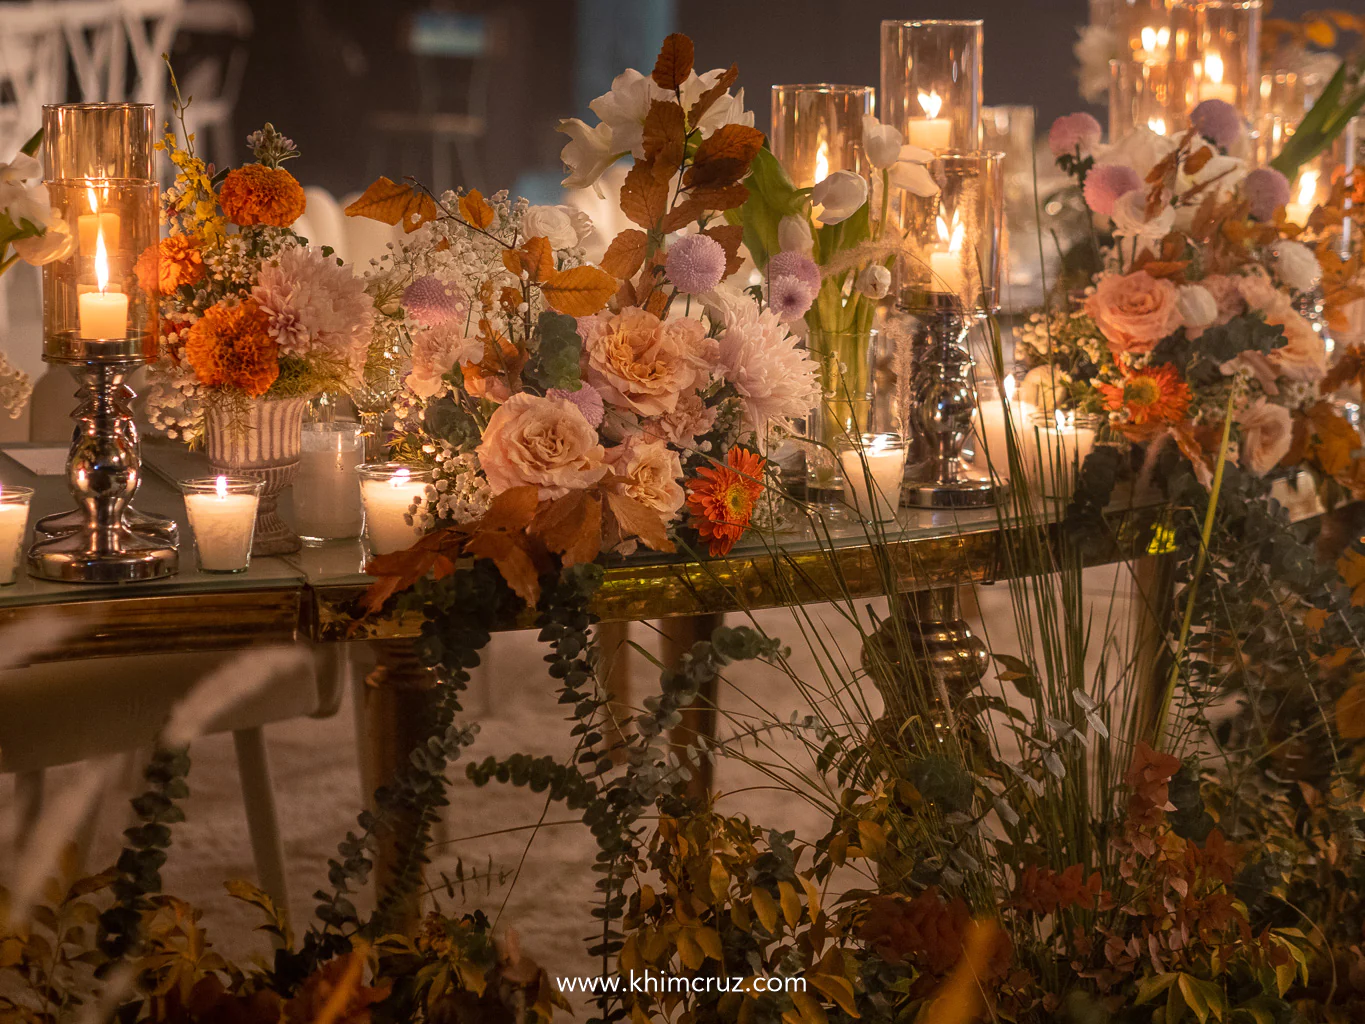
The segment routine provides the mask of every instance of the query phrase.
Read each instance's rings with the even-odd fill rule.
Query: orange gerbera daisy
[[[157,245],[148,247],[138,258],[135,269],[139,285],[144,291],[162,295],[171,295],[182,286],[198,284],[206,275],[199,239],[181,234],[175,234],[160,240]]]
[[[1173,365],[1165,364],[1156,368],[1149,368],[1127,372],[1120,384],[1111,385],[1102,383],[1098,385],[1105,398],[1107,408],[1112,411],[1126,411],[1131,425],[1139,427],[1176,423],[1185,419],[1191,399],[1189,388]]]
[[[729,451],[725,465],[710,466],[699,469],[696,477],[687,482],[687,504],[691,517],[691,524],[703,540],[708,542],[710,555],[717,556],[727,554],[746,530],[752,517],[754,505],[763,488],[762,473],[767,461],[757,454],[735,446]]]
[[[306,199],[302,186],[288,171],[255,163],[234,169],[227,174],[220,188],[219,201],[224,214],[231,222],[240,226],[267,225],[287,227],[293,223],[305,212]]]
[[[221,386],[239,390],[252,397],[263,395],[279,376],[278,345],[269,333],[269,319],[253,299],[230,306],[222,302],[210,307],[190,329],[184,355],[201,383],[210,386]]]

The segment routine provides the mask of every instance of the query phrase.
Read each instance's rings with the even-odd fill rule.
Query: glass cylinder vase
[[[982,67],[983,23],[979,20],[889,20],[881,22],[880,120],[901,132],[906,143],[933,151],[976,149],[980,144],[980,113],[982,105]]]
[[[1231,103],[1250,122],[1255,123],[1261,83],[1259,56],[1262,0],[1176,0],[1171,5],[1174,57],[1188,57],[1196,62],[1197,101],[1216,99]]]
[[[1111,85],[1109,99],[1109,139],[1116,142],[1137,129],[1145,129],[1164,136],[1174,135],[1188,127],[1189,113],[1197,103],[1198,74],[1196,61],[1190,60],[1144,61],[1111,61]]]
[[[848,170],[865,175],[869,172],[862,144],[863,117],[875,113],[875,90],[870,86],[818,83],[810,84],[776,85],[772,87],[772,128],[770,136],[770,148],[797,188],[811,187],[835,171]]]
[[[843,501],[842,477],[836,453],[840,442],[861,436],[868,428],[872,406],[870,361],[876,332],[827,330],[812,326],[807,333],[807,346],[810,357],[818,366],[821,386],[821,402],[808,419],[806,435],[813,443],[807,453],[806,485],[809,499],[816,504]]]

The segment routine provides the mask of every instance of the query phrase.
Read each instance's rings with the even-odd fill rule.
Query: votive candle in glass
[[[772,86],[772,128],[769,146],[797,188],[811,187],[836,171],[847,170],[866,175],[870,170],[862,146],[863,117],[875,113],[875,91],[871,86],[816,83]]]
[[[1169,5],[1174,35],[1183,48],[1179,56],[1187,55],[1196,62],[1198,69],[1198,101],[1216,99],[1231,103],[1253,124],[1256,116],[1261,83],[1259,56],[1262,0],[1175,0]]]
[[[12,584],[16,582],[25,539],[33,490],[27,487],[7,486],[0,489],[0,586]]]
[[[258,505],[264,482],[260,480],[220,475],[215,477],[182,481],[180,485],[184,498],[187,518],[194,538],[199,570],[210,573],[244,573],[249,565]]]
[[[893,521],[897,516],[906,461],[906,447],[901,435],[893,433],[861,434],[857,439],[845,438],[838,446],[845,499],[864,520],[879,522]]]
[[[364,461],[364,440],[361,425],[353,422],[334,421],[330,423],[307,423],[302,428],[299,466],[292,486],[295,527],[305,543],[316,544],[335,539],[360,537],[364,524],[358,468]]]
[[[982,103],[982,65],[983,23],[979,20],[889,20],[881,22],[881,53],[880,120],[901,132],[907,144],[930,150],[976,150],[980,145],[980,115]]]
[[[991,472],[1002,482],[1008,482],[1011,474],[1007,423],[1010,423],[1016,446],[1021,449],[1025,428],[1032,423],[1034,407],[1016,395],[1016,381],[1012,375],[1005,375],[1002,386],[993,376],[976,382],[977,411],[976,418],[977,447],[974,463],[978,470]]]
[[[411,546],[422,534],[421,528],[415,524],[412,512],[415,505],[425,499],[426,489],[431,479],[430,470],[393,462],[361,465],[358,470],[365,518],[365,532],[371,554],[378,555],[403,550]]]
[[[1099,417],[1081,416],[1057,410],[1053,414],[1035,413],[1026,427],[1023,445],[1026,457],[1025,462],[1029,482],[1043,497],[1069,501],[1073,492],[1080,468],[1095,445],[1098,432]]]

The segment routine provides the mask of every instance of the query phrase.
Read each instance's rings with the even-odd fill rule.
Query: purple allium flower
[[[1233,105],[1222,100],[1212,99],[1199,103],[1190,114],[1191,125],[1204,137],[1222,149],[1229,149],[1240,139],[1246,127],[1241,115]]]
[[[1250,206],[1250,214],[1258,220],[1268,221],[1273,219],[1276,211],[1290,201],[1292,191],[1290,183],[1284,174],[1272,168],[1258,168],[1249,172],[1242,184],[1242,191]]]
[[[1142,181],[1136,170],[1124,164],[1098,164],[1088,173],[1084,187],[1084,198],[1091,210],[1104,216],[1110,216],[1118,199],[1129,192],[1142,187]]]
[[[415,281],[403,291],[402,304],[408,315],[429,327],[441,326],[450,321],[464,318],[468,311],[468,305],[463,295],[454,287],[443,282],[435,276],[426,276]]]
[[[1102,138],[1102,129],[1098,121],[1089,113],[1079,112],[1059,117],[1053,122],[1048,135],[1049,146],[1053,156],[1058,157],[1075,154],[1079,150],[1084,155],[1096,146]]]
[[[790,274],[784,274],[770,278],[768,307],[776,313],[782,322],[789,323],[800,319],[810,308],[817,293],[807,283]]]
[[[682,293],[696,295],[710,291],[718,285],[725,275],[726,257],[724,247],[714,239],[705,235],[698,234],[682,237],[667,252],[665,264],[669,280]]]
[[[820,270],[812,258],[804,253],[793,251],[785,251],[774,254],[768,263],[767,272],[769,279],[775,281],[778,277],[787,276],[794,277],[808,286],[814,296],[819,291],[821,280]]]
[[[565,389],[552,388],[547,391],[547,397],[564,399],[575,404],[593,429],[601,425],[604,415],[604,402],[599,392],[589,384],[582,384],[578,390],[572,391]]]

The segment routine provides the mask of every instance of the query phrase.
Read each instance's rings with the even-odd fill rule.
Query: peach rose
[[[614,489],[663,514],[666,519],[672,519],[685,503],[685,493],[679,482],[683,475],[679,456],[662,441],[647,441],[637,436],[620,445],[605,450],[605,461],[616,475],[624,479],[609,485]]]
[[[577,321],[582,344],[587,382],[597,388],[607,402],[647,417],[672,412],[681,393],[706,385],[718,346],[714,340],[707,339],[704,325],[698,320],[682,317],[665,322],[643,309],[628,307],[616,314],[604,313]]]
[[[596,432],[574,404],[564,399],[542,397],[521,391],[509,397],[492,415],[476,453],[494,495],[520,485],[537,485],[541,501],[563,497],[571,490],[588,488],[599,481],[608,470],[603,462],[604,452]]]
[[[1270,352],[1267,357],[1283,376],[1299,382],[1315,383],[1325,376],[1327,368],[1327,354],[1325,341],[1305,318],[1295,310],[1290,297],[1275,286],[1262,271],[1239,278],[1239,288],[1249,307],[1263,316],[1267,324],[1281,327],[1287,339],[1287,345]]]
[[[1292,438],[1292,428],[1290,414],[1286,408],[1269,403],[1265,398],[1259,398],[1238,413],[1236,418],[1242,437],[1242,463],[1257,476],[1263,476],[1277,465],[1289,450]]]
[[[1135,355],[1148,353],[1162,340],[1181,326],[1182,320],[1178,306],[1179,290],[1169,281],[1152,277],[1143,270],[1126,275],[1109,274],[1102,277],[1095,291],[1087,301],[1086,309],[1104,334],[1113,352]]]

